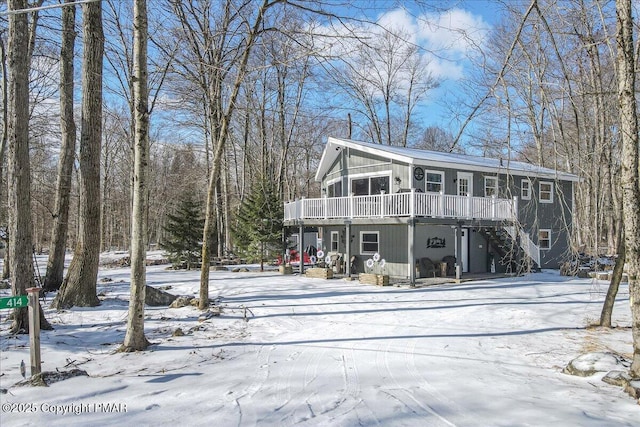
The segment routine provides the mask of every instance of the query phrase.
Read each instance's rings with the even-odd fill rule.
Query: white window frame
[[[496,176],[485,176],[484,179],[484,196],[487,197],[492,197],[493,195],[498,196],[498,184],[499,186],[498,177]],[[495,180],[495,185],[493,186],[488,186],[487,183],[488,180]],[[493,188],[494,192],[494,194],[492,195],[488,195],[487,193],[487,189],[489,188]]]
[[[444,195],[445,189],[445,174],[443,171],[431,170],[426,170],[424,171],[425,175],[424,178],[425,192],[436,193],[443,193]],[[429,191],[427,188],[428,188],[429,183],[436,184],[436,182],[434,181],[429,181],[428,178],[428,174],[435,174],[440,175],[441,179],[439,183],[442,189],[438,192]]]
[[[554,201],[554,183],[549,181],[540,181],[539,184],[539,202],[542,203],[553,203]],[[545,194],[549,193],[549,199],[543,199],[543,196],[542,198],[543,193],[542,186],[545,185],[549,185],[550,187],[549,191],[544,191]]]
[[[392,181],[392,171],[381,171],[379,172],[374,172],[349,175],[348,183],[349,187],[348,188],[349,194],[352,194],[352,185],[353,187],[352,181],[362,179],[369,179],[369,187],[368,191],[371,192],[370,179],[373,178],[384,177],[388,177],[389,191],[391,191]]]
[[[329,189],[330,187],[336,185],[334,184],[340,183],[342,188],[343,187],[342,182],[342,177],[338,177],[340,178],[334,178],[326,182],[326,193],[327,197],[329,194]],[[341,187],[341,193],[340,195],[333,196],[336,197],[343,197],[344,191]]]
[[[379,253],[380,245],[380,240],[379,231],[361,231],[360,234],[360,254],[363,255],[372,255],[376,253]],[[370,235],[376,235],[377,245],[377,249],[373,251],[365,251],[364,248],[364,240],[363,238],[365,234]],[[371,242],[366,242],[369,243],[373,243]]]
[[[330,244],[331,252],[338,252],[339,248],[339,232],[337,231],[331,231],[331,237]],[[335,249],[334,246],[334,242],[335,244]]]
[[[531,197],[532,189],[532,185],[531,181],[527,178],[523,178],[521,182],[521,199],[524,200],[531,200],[532,196]]]
[[[539,229],[538,234],[538,245],[540,250],[550,250],[551,248],[551,229]],[[542,245],[543,240],[548,242],[546,247]],[[542,238],[542,236],[543,232],[544,233],[548,234],[546,238]]]

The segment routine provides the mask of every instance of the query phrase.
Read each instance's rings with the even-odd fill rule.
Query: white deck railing
[[[517,211],[517,198],[509,199],[502,199],[494,197],[479,197],[448,195],[440,193],[421,193],[413,192],[388,194],[328,198],[302,199],[284,204],[284,221],[314,219],[341,219],[364,218],[421,217],[475,219],[481,219],[499,221],[505,220],[513,222]]]

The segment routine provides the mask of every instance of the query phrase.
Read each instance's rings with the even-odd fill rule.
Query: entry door
[[[461,247],[460,247],[462,266],[462,272],[464,273],[469,272],[469,242],[468,238],[469,234],[469,229],[465,228],[461,228]],[[457,238],[456,240],[456,244],[454,248],[456,255],[457,253]],[[456,232],[457,235],[457,229]]]
[[[473,174],[468,172],[457,172],[457,195],[464,196],[473,195]]]

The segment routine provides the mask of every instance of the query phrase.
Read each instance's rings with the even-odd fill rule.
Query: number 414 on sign
[[[0,309],[8,309],[26,307],[28,304],[28,298],[25,294],[21,296],[16,296],[10,297],[0,298]]]

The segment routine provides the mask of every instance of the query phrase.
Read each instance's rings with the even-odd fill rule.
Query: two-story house
[[[341,255],[344,260],[354,259],[355,272],[366,272],[366,261],[377,253],[385,260],[384,272],[392,276],[408,278],[413,282],[421,272],[419,267],[422,259],[427,258],[437,263],[446,257],[453,257],[461,272],[513,271],[526,265],[536,268],[557,268],[569,251],[572,221],[573,185],[579,180],[578,176],[521,162],[374,144],[329,137],[315,177],[321,183],[322,197],[303,199],[285,203],[285,225],[299,229],[299,235],[304,235],[305,227],[318,227],[323,237],[323,249],[325,253]]]

